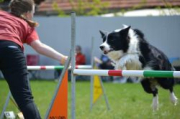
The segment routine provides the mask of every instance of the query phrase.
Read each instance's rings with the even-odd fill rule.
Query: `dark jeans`
[[[20,47],[16,44],[10,41],[4,41],[0,40],[0,69],[2,72],[9,86],[9,88],[13,97],[15,100],[19,108],[22,112],[25,118],[26,119],[41,119],[39,112],[35,104],[34,103],[32,94],[29,83],[28,74],[27,68],[26,61],[24,54]]]

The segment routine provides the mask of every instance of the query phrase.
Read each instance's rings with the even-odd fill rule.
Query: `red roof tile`
[[[119,10],[123,8],[124,9],[130,8],[137,7],[140,5],[142,5],[141,8],[151,8],[159,6],[162,7],[166,6],[166,5],[163,1],[163,0],[102,0],[102,3],[107,2],[108,2],[109,5],[108,5],[107,9],[112,10],[116,10],[114,9],[118,10],[119,8]],[[53,7],[53,3],[56,2],[60,9],[66,11],[71,11],[72,9],[71,2],[70,4],[69,0],[45,0],[45,2],[41,3],[38,7],[38,11],[36,12],[51,12],[55,11]],[[169,4],[173,6],[180,6],[180,0],[164,0],[165,1]],[[143,1],[147,1],[145,2],[143,4]],[[76,1],[78,0],[73,0]]]
[[[180,6],[180,0],[101,0],[103,4],[104,3],[108,3],[108,5],[106,9],[110,11],[120,11],[122,9],[127,9],[132,8],[136,9],[145,8],[149,8],[164,7],[168,5],[173,6]],[[53,6],[53,3],[57,3],[58,7],[62,10],[66,12],[68,12],[72,10],[72,4],[69,2],[70,0],[34,0],[37,2],[42,2],[40,5],[38,5],[36,13],[38,14],[45,13],[57,13]],[[71,1],[76,1],[74,2],[75,4],[73,5],[77,6],[77,1],[79,0],[73,0]],[[86,0],[84,1],[89,1],[89,3],[92,3],[92,0]],[[3,7],[2,4],[1,6]],[[45,1],[43,2],[41,1]],[[166,2],[163,2],[164,1]]]

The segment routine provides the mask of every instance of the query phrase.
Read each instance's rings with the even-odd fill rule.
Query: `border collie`
[[[173,71],[174,69],[170,63],[166,55],[158,49],[150,44],[145,40],[144,35],[141,31],[137,29],[133,29],[129,26],[124,25],[124,28],[115,30],[115,31],[109,33],[107,32],[100,31],[101,37],[102,35],[103,42],[100,46],[101,51],[102,50],[103,54],[107,55],[114,63],[115,65],[115,69],[124,70],[171,70]],[[168,89],[170,92],[170,98],[173,104],[176,105],[178,100],[173,91],[174,79],[172,78],[142,78],[140,79],[143,89],[148,93],[153,94],[153,103],[152,101],[153,110],[157,110],[158,108],[158,91],[157,87],[158,85],[165,89]]]

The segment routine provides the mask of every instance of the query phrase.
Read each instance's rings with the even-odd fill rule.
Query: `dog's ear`
[[[124,24],[123,25],[124,28],[130,27],[128,25]]]
[[[131,26],[128,26],[124,27],[124,29],[128,30],[132,27]]]
[[[102,38],[104,38],[106,35],[106,33],[100,30],[99,31],[100,33]]]
[[[127,27],[121,30],[120,33],[124,35],[124,36],[128,36],[129,28],[130,30],[131,26],[127,26]]]

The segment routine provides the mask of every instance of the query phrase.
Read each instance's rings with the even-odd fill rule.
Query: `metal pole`
[[[73,73],[75,68],[75,46],[76,30],[76,23],[75,19],[76,15],[75,12],[72,12],[71,15],[71,59],[72,57],[71,63],[72,67],[71,74],[71,115],[72,119],[75,119],[75,88],[76,78]]]
[[[90,87],[90,110],[92,110],[93,102],[93,86],[94,80],[94,76],[91,76],[90,83],[91,84]],[[91,65],[93,70],[94,66],[93,68],[94,65],[94,58],[93,60],[94,56],[94,37],[92,37],[91,48]]]
[[[9,90],[8,96],[7,96],[5,104],[1,113],[0,119],[3,119],[4,113],[8,105],[10,98],[11,94]]]
[[[101,79],[100,81],[103,92],[104,97],[105,99],[106,105],[108,110],[110,110],[110,107],[107,96],[106,95],[105,90]]]

